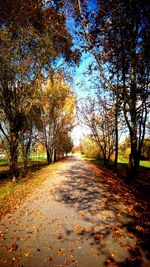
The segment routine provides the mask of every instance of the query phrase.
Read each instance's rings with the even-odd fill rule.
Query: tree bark
[[[54,162],[58,161],[57,160],[57,152],[55,148],[54,150]]]
[[[10,171],[13,181],[16,181],[18,179],[19,175],[18,160],[18,137],[16,133],[11,133],[10,149]]]
[[[137,110],[136,105],[137,101],[136,88],[136,78],[135,69],[133,65],[132,64],[131,71],[131,91],[130,96],[131,100],[130,105],[131,126],[130,131],[131,151],[131,159],[132,163],[130,167],[131,169],[131,173],[133,179],[137,174],[138,172],[139,163],[138,154],[137,132]]]
[[[115,155],[114,168],[115,172],[117,172],[118,158],[118,101],[117,99],[115,114]]]
[[[47,158],[48,165],[49,164],[51,164],[52,160],[52,156],[51,152],[49,148],[46,148]]]
[[[27,173],[27,169],[29,158],[31,143],[31,138],[30,138],[26,146],[24,157],[23,160],[24,160],[23,164],[25,165],[23,165],[22,176],[25,177]]]

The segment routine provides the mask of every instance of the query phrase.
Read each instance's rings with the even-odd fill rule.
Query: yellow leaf
[[[27,252],[28,253],[24,253],[25,256],[28,257],[32,257],[33,255]]]

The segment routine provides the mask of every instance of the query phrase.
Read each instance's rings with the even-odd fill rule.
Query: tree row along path
[[[141,233],[143,227],[139,224],[140,208],[140,204],[136,202],[134,196],[129,192],[124,184],[110,172],[87,161],[82,160],[79,156],[73,156],[61,161],[58,165],[56,172],[49,176],[35,192],[25,200],[24,204],[20,205],[14,212],[3,217],[0,223],[0,266],[22,266],[33,267],[54,266],[58,267],[67,266],[95,267],[108,266],[150,266],[150,261],[148,260],[146,248],[142,249],[142,244],[137,233]]]

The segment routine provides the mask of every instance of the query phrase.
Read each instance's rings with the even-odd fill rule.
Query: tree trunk
[[[130,166],[131,170],[131,174],[132,178],[135,178],[138,172],[139,162],[138,155],[138,151],[137,134],[137,109],[136,104],[137,100],[136,89],[136,76],[134,66],[132,66],[131,69],[131,91],[130,96],[131,100],[130,105],[131,125],[130,132],[131,150],[131,164]]]
[[[27,173],[27,167],[29,159],[30,150],[31,144],[31,138],[30,138],[26,146],[24,155],[23,160],[24,160],[23,165],[24,163],[22,173],[22,177],[25,177]]]
[[[24,158],[23,168],[21,176],[24,177],[26,177],[27,172],[28,158],[26,158],[25,160]]]
[[[15,182],[16,180],[19,176],[18,159],[18,138],[16,133],[12,133],[11,135],[10,150],[10,171],[13,181]]]
[[[54,162],[58,161],[57,160],[57,152],[55,148],[54,150]]]
[[[48,165],[49,164],[51,164],[52,160],[52,156],[51,152],[49,148],[46,148],[47,158]]]
[[[26,177],[27,172],[27,168],[29,159],[29,150],[26,155],[24,157],[23,168],[21,176],[24,177]]]
[[[103,162],[105,167],[108,167],[108,161],[105,153],[103,153]]]
[[[117,108],[118,110],[117,104],[116,102],[116,106],[115,121],[115,154],[114,169],[116,173],[117,171],[118,157],[118,112]]]
[[[138,173],[139,164],[139,160],[137,146],[137,135],[136,137],[134,132],[133,134],[134,135],[130,137],[131,143],[131,151],[130,162],[131,176],[132,178],[136,178],[136,177]]]

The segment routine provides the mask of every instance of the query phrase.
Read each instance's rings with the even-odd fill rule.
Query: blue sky
[[[79,67],[76,67],[76,71],[74,75],[73,76],[73,80],[71,86],[77,96],[77,100],[80,101],[80,99],[85,98],[89,95],[94,96],[94,91],[89,89],[92,87],[92,81],[90,81],[88,80],[92,78],[92,76],[86,75],[85,72],[87,71],[88,67],[88,65],[92,62],[93,58],[91,57],[89,53],[83,53],[82,57],[81,58],[81,62]],[[73,130],[71,134],[72,140],[73,138],[74,145],[78,146],[80,142],[80,139],[85,135],[89,133],[89,131],[82,125],[78,122],[79,123]]]

